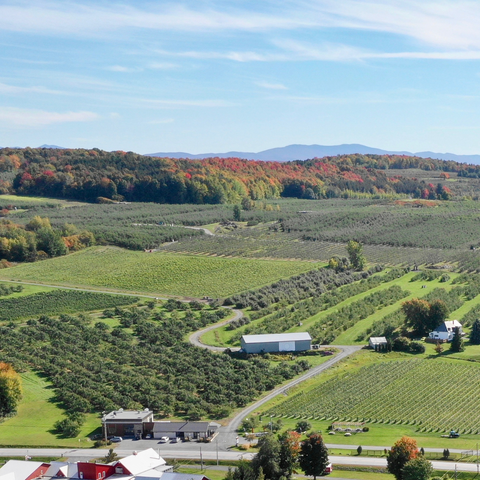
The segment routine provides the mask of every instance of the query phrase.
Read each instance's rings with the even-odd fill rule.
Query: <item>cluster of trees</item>
[[[342,272],[352,268],[355,270],[360,271],[364,269],[366,263],[366,259],[363,253],[363,245],[355,240],[350,240],[347,245],[346,250],[347,248],[348,258],[335,256],[329,260],[329,267],[337,272]]]
[[[0,362],[0,418],[8,415],[15,414],[17,406],[22,396],[21,378],[10,363]]]
[[[432,464],[421,454],[414,439],[407,437],[403,437],[395,443],[388,453],[387,458],[387,468],[388,472],[394,475],[397,480],[427,480],[433,475],[433,469]]]
[[[265,391],[309,368],[308,362],[282,362],[272,366],[260,357],[244,360],[233,358],[227,354],[219,355],[196,347],[183,340],[188,333],[224,316],[224,309],[186,309],[169,311],[151,305],[144,307],[125,309],[115,307],[112,314],[120,320],[121,326],[111,328],[101,320],[91,326],[89,317],[62,315],[57,319],[45,316],[29,320],[24,325],[12,324],[0,327],[0,347],[3,357],[18,368],[33,368],[45,374],[53,384],[57,399],[69,413],[92,412],[122,408],[135,409],[146,407],[163,416],[175,414],[194,420],[207,416],[220,418],[229,414],[232,409],[245,405]],[[107,309],[106,315],[111,316],[111,309]]]
[[[5,219],[0,220],[0,258],[9,261],[34,261],[40,259],[64,255],[71,251],[76,251],[95,244],[95,239],[92,233],[88,231],[79,231],[73,224],[66,224],[60,229],[52,228],[49,219],[36,216],[24,226],[17,224],[9,220]]]
[[[249,197],[254,200],[266,198],[291,197],[310,199],[340,197],[345,192],[357,192],[373,195],[388,193],[404,193],[420,198],[427,187],[425,183],[415,179],[398,176],[390,178],[382,168],[391,162],[390,156],[384,159],[371,156],[344,156],[282,163],[272,162],[247,161],[236,158],[210,158],[202,160],[193,160],[146,157],[131,152],[72,149],[0,149],[0,170],[16,173],[13,183],[2,181],[0,191],[93,201],[101,197],[106,199],[166,203],[238,203],[242,198]]]
[[[24,287],[21,285],[12,285],[0,284],[0,296],[7,296],[13,293],[17,293],[22,292]]]
[[[300,467],[306,475],[316,477],[322,475],[329,463],[328,456],[328,450],[321,435],[317,433],[311,433],[306,440],[300,441],[301,435],[294,431],[287,431],[277,436],[270,434],[259,440],[259,450],[251,462],[243,462],[234,470],[229,469],[226,480],[290,480],[296,468]]]
[[[414,299],[404,302],[401,307],[405,317],[405,322],[407,326],[411,328],[417,333],[422,336],[426,335],[431,331],[432,331],[446,319],[449,313],[449,309],[446,303],[439,299],[435,299],[430,302],[423,299],[414,298]]]

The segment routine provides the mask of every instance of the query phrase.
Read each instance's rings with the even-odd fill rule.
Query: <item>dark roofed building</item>
[[[220,424],[213,422],[182,422],[158,421],[154,422],[153,431],[154,438],[156,439],[164,437],[194,440],[202,438],[205,439],[212,439],[218,431]]]

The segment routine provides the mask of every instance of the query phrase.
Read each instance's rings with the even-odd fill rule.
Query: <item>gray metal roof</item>
[[[140,421],[150,416],[153,412],[148,409],[137,411],[133,411],[120,409],[120,410],[110,412],[104,416],[102,420],[107,422],[116,421],[130,421],[134,422],[136,421]]]
[[[307,332],[302,332],[298,333],[269,334],[251,335],[246,335],[242,336],[243,342],[247,344],[265,343],[278,342],[299,341],[306,340],[311,340],[311,335]]]
[[[220,427],[220,424],[213,422],[181,422],[159,421],[155,421],[154,424],[153,430],[155,433],[168,432],[206,432]]]

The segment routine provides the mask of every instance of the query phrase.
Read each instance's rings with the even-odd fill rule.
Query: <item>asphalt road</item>
[[[211,450],[206,450],[204,444],[195,444],[196,450],[183,450],[176,447],[171,449],[167,449],[154,442],[155,448],[164,458],[180,460],[184,459],[205,460],[238,460],[243,459],[250,460],[254,454],[235,451],[228,452]],[[109,452],[105,449],[100,450],[84,449],[49,449],[45,448],[39,449],[29,449],[20,448],[16,449],[0,449],[0,456],[15,456],[22,457],[26,455],[34,456],[55,457],[63,457],[75,461],[83,461],[104,456]],[[380,458],[330,455],[329,458],[332,464],[359,466],[365,466],[386,467],[386,458]],[[432,461],[433,468],[437,470],[444,470],[453,472],[455,468],[459,471],[470,472],[477,472],[477,465],[472,463],[453,462],[443,461]],[[124,445],[120,445],[115,451],[120,457],[132,454],[133,450],[124,449]]]

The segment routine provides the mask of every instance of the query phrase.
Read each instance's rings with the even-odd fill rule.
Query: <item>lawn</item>
[[[270,261],[249,259],[208,257],[162,253],[148,253],[133,251],[112,247],[94,247],[69,255],[31,264],[24,264],[0,271],[0,279],[19,280],[57,285],[88,287],[134,292],[142,292],[163,295],[197,297],[209,296],[215,298],[227,296],[264,285],[312,269],[312,263],[297,261]]]
[[[71,439],[59,438],[52,432],[55,422],[64,418],[64,411],[53,401],[54,391],[47,380],[43,377],[33,372],[22,373],[23,398],[19,405],[17,415],[0,423],[0,446],[15,446],[92,447],[91,442],[86,437],[101,425],[100,420],[96,415],[88,414],[86,422],[83,426],[79,437]]]

